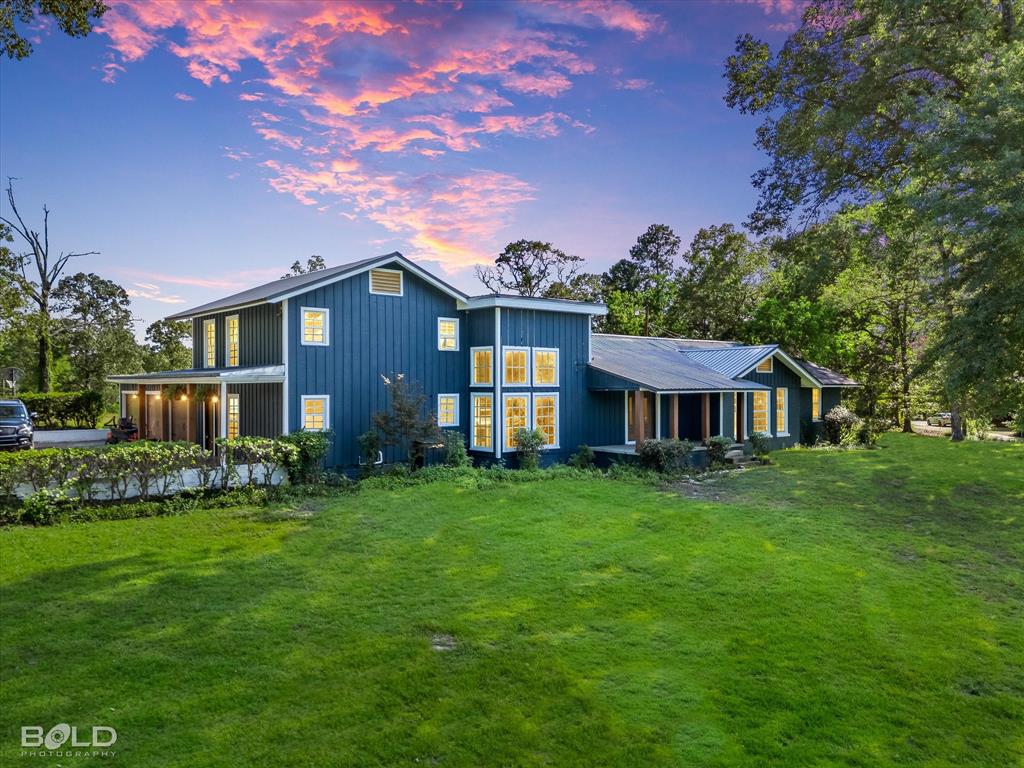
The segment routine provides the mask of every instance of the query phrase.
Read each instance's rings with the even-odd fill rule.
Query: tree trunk
[[[900,318],[901,326],[899,340],[901,391],[902,433],[912,433],[911,417],[910,392],[911,378],[909,362],[909,319],[908,302],[905,298],[901,307]]]
[[[955,442],[963,441],[965,437],[964,427],[961,412],[960,404],[954,401],[951,405],[951,439]]]
[[[40,392],[47,393],[51,392],[51,383],[50,370],[52,350],[50,332],[50,317],[46,305],[41,308],[38,344],[38,368],[39,388]]]

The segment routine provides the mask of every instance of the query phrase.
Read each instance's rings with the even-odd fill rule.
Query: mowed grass
[[[117,756],[101,764],[141,766],[1008,766],[1024,764],[1024,447],[890,435],[881,450],[838,453],[795,451],[777,454],[773,466],[730,476],[717,486],[718,501],[685,498],[670,490],[607,480],[563,480],[474,488],[440,484],[392,491],[368,490],[303,509],[211,511],[177,517],[2,531],[2,673],[0,753],[4,765],[97,765],[96,758],[41,761],[17,755],[20,725],[109,725],[118,729]]]

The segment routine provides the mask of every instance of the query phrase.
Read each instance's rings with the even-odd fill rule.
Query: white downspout
[[[282,361],[284,369],[284,380],[282,386],[282,434],[286,435],[290,433],[289,416],[289,361],[288,357],[289,351],[288,318],[288,299],[284,299],[281,304],[282,308]]]
[[[494,366],[494,384],[495,400],[492,410],[492,414],[496,414],[495,423],[495,458],[500,459],[502,454],[504,431],[504,419],[501,384],[504,368],[501,341],[501,307],[495,307]]]

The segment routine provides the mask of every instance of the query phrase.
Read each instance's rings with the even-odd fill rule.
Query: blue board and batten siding
[[[281,345],[282,325],[280,304],[262,304],[198,317],[192,319],[193,357],[193,368],[205,368],[205,339],[203,331],[205,321],[211,319],[215,320],[216,336],[216,363],[214,367],[225,367],[226,340],[225,331],[227,317],[235,315],[239,316],[239,367],[278,365],[283,362]]]
[[[768,386],[771,390],[768,394],[768,427],[772,437],[769,444],[773,450],[798,444],[800,438],[800,425],[802,393],[806,391],[806,397],[811,398],[811,390],[802,387],[800,376],[778,359],[774,359],[772,373],[759,373],[753,370],[741,378]],[[786,428],[781,430],[776,422],[776,389],[785,387],[788,391],[786,414]],[[746,399],[746,418],[744,424],[744,434],[748,439],[753,430],[753,393],[748,393]],[[780,431],[787,432],[788,436],[780,437],[776,436]]]
[[[329,424],[334,433],[333,447],[326,460],[329,466],[349,466],[358,463],[359,453],[356,437],[371,428],[372,414],[390,408],[382,376],[402,373],[427,393],[429,410],[435,413],[437,393],[460,393],[460,431],[468,432],[467,312],[457,310],[455,299],[405,271],[403,296],[379,295],[369,293],[369,273],[365,272],[288,299],[288,406],[290,427],[297,430],[302,424],[301,396],[329,395]],[[328,308],[329,345],[323,346],[302,345],[302,307]],[[460,351],[438,351],[437,318],[448,317],[460,319]],[[385,461],[405,460],[393,448],[385,449]]]

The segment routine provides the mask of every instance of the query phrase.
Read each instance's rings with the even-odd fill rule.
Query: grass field
[[[443,484],[390,491],[370,490],[301,508],[203,512],[177,517],[0,531],[1,759],[4,765],[260,766],[1012,766],[1024,764],[1024,447],[890,434],[879,451],[780,453],[771,467],[730,475],[701,498],[639,484],[601,480],[566,480],[474,487]],[[60,723],[117,728],[116,756],[110,760],[20,758],[19,726]]]

